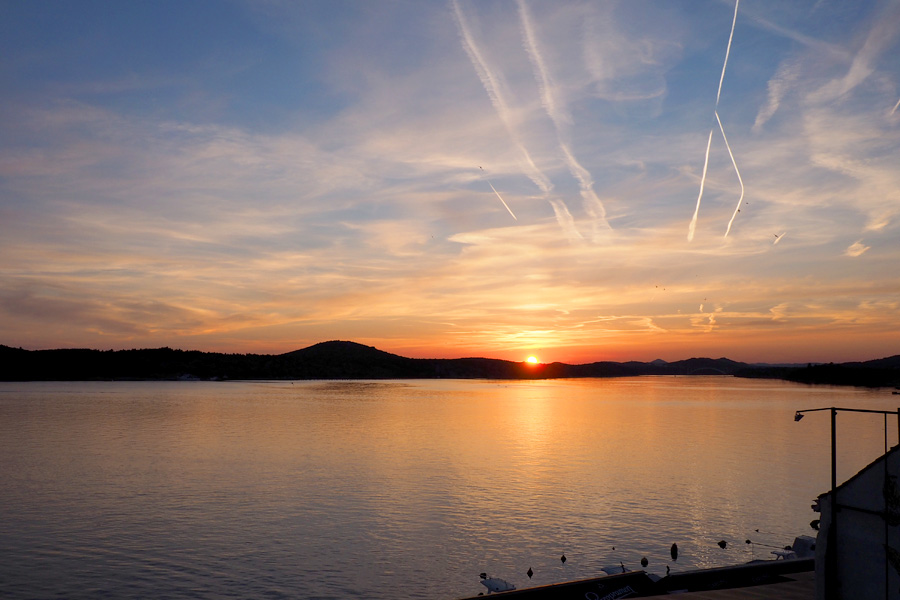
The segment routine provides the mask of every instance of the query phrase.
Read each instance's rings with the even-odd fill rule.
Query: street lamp
[[[830,521],[826,549],[826,599],[839,598],[837,587],[837,512],[838,507],[837,503],[836,444],[836,416],[838,411],[847,412],[872,413],[884,415],[885,427],[885,454],[887,450],[887,415],[898,415],[898,440],[900,440],[900,407],[895,411],[888,411],[832,407],[824,407],[822,408],[799,410],[795,412],[794,421],[800,421],[807,412],[831,411],[831,488]],[[885,585],[885,593],[887,593],[887,579]]]

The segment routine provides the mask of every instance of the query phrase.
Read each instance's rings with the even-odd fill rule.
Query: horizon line
[[[314,343],[307,346],[279,353],[235,352],[214,351],[193,349],[175,348],[168,346],[135,348],[107,349],[84,347],[68,347],[29,349],[1,344],[0,347],[28,352],[76,351],[113,352],[145,351],[156,350],[169,350],[183,352],[197,352],[205,354],[239,355],[250,356],[280,356],[308,349],[319,345],[333,343],[348,343],[369,348],[392,355],[412,360],[465,360],[469,359],[492,360],[517,364],[527,362],[527,360],[520,361],[484,356],[462,356],[454,358],[424,357],[419,358],[406,356],[351,340],[332,339]],[[558,364],[576,366],[603,363],[611,363],[620,364],[633,363],[650,364],[657,362],[669,364],[691,360],[724,360],[747,365],[780,366],[838,364],[862,363],[900,356],[898,354],[865,360],[844,361],[840,362],[828,361],[750,362],[736,360],[723,356],[716,358],[708,356],[694,356],[669,361],[659,358],[644,361],[632,359],[626,360],[600,360],[584,363],[569,363],[561,361],[544,362],[539,360],[537,364],[546,365]]]

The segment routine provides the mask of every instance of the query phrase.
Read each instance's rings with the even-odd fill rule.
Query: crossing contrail
[[[899,106],[900,108],[900,100],[898,100],[898,101],[893,108],[890,114],[893,115],[897,110]]]
[[[552,190],[553,185],[540,169],[535,164],[530,154],[520,139],[514,127],[511,111],[501,90],[501,86],[497,77],[489,67],[473,37],[461,8],[457,0],[451,0],[462,40],[462,44],[496,112],[505,126],[510,137],[516,145],[524,158],[527,165],[526,174],[545,194]]]
[[[716,110],[715,115],[727,149],[730,156],[736,173],[741,187],[741,193],[734,212],[728,224],[724,237],[727,237],[731,229],[734,220],[740,209],[744,196],[744,185],[732,152],[717,112]]]
[[[513,218],[517,221],[517,217],[493,185],[491,181],[487,177],[485,173],[483,168],[479,166],[479,168],[485,176],[485,179],[495,194]]]
[[[555,87],[548,68],[540,51],[531,16],[525,0],[517,0],[524,45],[531,62],[540,93],[542,104],[555,129],[559,146],[570,172],[578,181],[585,209],[594,221],[595,231],[599,221],[605,228],[610,229],[603,203],[593,189],[594,183],[591,173],[577,160],[564,139],[564,134],[571,122],[571,116],[554,95]]]
[[[500,77],[491,70],[473,36],[458,0],[451,0],[463,48],[470,60],[497,114],[504,125],[510,137],[521,153],[526,163],[525,174],[542,192],[552,207],[558,224],[573,243],[583,238],[576,229],[571,213],[562,199],[554,199],[549,197],[554,185],[535,163],[519,136],[514,123],[515,119],[503,94]],[[497,194],[512,216],[516,217],[498,194]]]
[[[744,186],[732,152],[726,138],[723,126],[717,112],[719,102],[734,32],[738,12],[739,0],[736,0],[733,19],[725,56],[719,82],[714,112],[721,132],[733,164],[741,186],[741,197],[726,230],[725,236],[726,238],[731,229],[732,224],[736,215],[739,211],[744,192]],[[697,203],[693,217],[689,226],[688,241],[692,241],[694,236],[696,224],[703,193],[707,171],[711,139],[713,130],[711,130],[708,143]]]

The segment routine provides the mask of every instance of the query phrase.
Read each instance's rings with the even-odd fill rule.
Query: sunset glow
[[[722,357],[751,362],[863,361],[900,353],[900,109],[900,9],[897,4],[762,0],[735,5],[707,0],[653,0],[643,3],[448,0],[444,3],[255,3],[105,4],[8,2],[0,26],[4,62],[0,144],[0,344],[31,349],[168,347],[237,353],[283,353],[328,340],[351,340],[408,357],[490,357],[518,361],[536,347],[545,363]]]
[[[538,364],[539,361],[538,361],[537,357],[533,356],[529,356],[526,360],[527,363],[532,364]]]

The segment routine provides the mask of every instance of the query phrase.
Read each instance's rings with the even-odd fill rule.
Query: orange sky
[[[900,353],[900,62],[900,8],[890,2],[838,7],[811,0],[792,3],[762,0],[739,7],[705,0],[589,4],[451,1],[418,5],[363,5],[347,13],[326,3],[268,6],[238,2],[221,7],[187,6],[174,15],[150,3],[111,11],[62,2],[51,13],[29,2],[11,6],[0,27],[4,61],[0,124],[0,344],[35,349],[169,347],[210,351],[280,353],[339,338],[414,357],[481,356],[576,363],[722,356],[749,362],[861,361]]]

